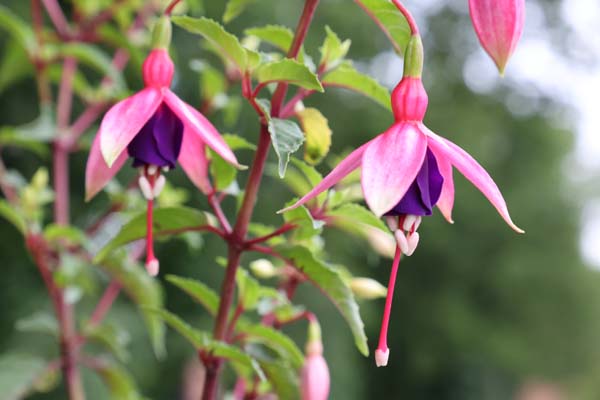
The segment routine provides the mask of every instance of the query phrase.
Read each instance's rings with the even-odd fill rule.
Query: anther
[[[153,194],[154,198],[158,197],[162,191],[165,185],[166,181],[165,177],[163,175],[159,175],[154,184],[153,190]]]
[[[407,232],[413,232],[417,230],[420,225],[422,218],[422,217],[416,215],[412,215],[410,214],[405,217],[403,225],[403,230]]]
[[[155,258],[148,261],[147,261],[145,266],[147,271],[150,276],[154,276],[158,275],[159,269],[159,261]]]
[[[403,254],[410,255],[408,254],[409,250],[409,247],[407,239],[403,231],[397,229],[394,233],[395,238],[398,245]]]
[[[138,183],[141,191],[143,195],[148,201],[152,201],[154,197],[153,190],[146,176],[140,176],[138,180]]]
[[[405,253],[406,256],[411,256],[414,252],[419,242],[419,234],[418,232],[414,232],[410,234],[409,234],[407,238],[408,252]]]
[[[398,217],[394,216],[386,216],[386,222],[389,228],[392,232],[396,231],[398,228]]]
[[[158,167],[156,165],[152,165],[152,164],[147,166],[147,171],[148,175],[155,175],[158,170]]]
[[[376,366],[378,367],[387,366],[389,357],[389,352],[390,354],[389,348],[384,349],[386,350],[377,349],[375,352],[375,358]]]

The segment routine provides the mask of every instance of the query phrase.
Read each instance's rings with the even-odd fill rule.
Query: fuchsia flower
[[[323,347],[321,339],[320,326],[314,317],[312,317],[309,324],[309,335],[306,347],[306,354],[305,363],[301,372],[301,379],[300,388],[302,400],[327,400],[330,389],[330,379],[329,370],[326,361],[323,356]]]
[[[205,144],[231,164],[239,166],[235,156],[216,129],[204,116],[182,100],[169,89],[174,73],[174,65],[168,54],[167,48],[170,42],[170,22],[167,17],[162,17],[157,24],[154,37],[155,47],[148,56],[143,65],[143,76],[145,88],[139,92],[117,103],[105,114],[91,148],[86,168],[86,200],[91,199],[108,183],[121,168],[129,157],[133,158],[132,166],[139,169],[140,175],[138,182],[141,190],[148,203],[147,259],[146,266],[151,275],[157,275],[159,264],[153,253],[152,240],[152,215],[153,199],[159,195],[165,183],[165,178],[162,174],[179,163],[189,178],[203,193],[208,194],[212,189],[207,175],[208,163],[205,152]]]
[[[401,254],[412,255],[419,241],[418,229],[422,217],[431,215],[433,207],[437,206],[446,219],[452,223],[452,211],[454,200],[453,167],[457,169],[482,192],[510,227],[520,233],[524,233],[512,221],[500,190],[484,168],[459,146],[429,130],[422,122],[428,105],[428,97],[421,81],[423,50],[420,37],[414,33],[409,43],[405,57],[404,77],[392,93],[392,108],[396,121],[388,130],[355,150],[342,161],[312,190],[294,204],[283,211],[297,207],[309,201],[337,183],[357,168],[362,168],[361,182],[364,197],[369,208],[378,216],[386,216],[388,223],[396,238],[397,247],[389,285],[379,347],[375,353],[377,366],[386,365],[389,352],[387,345],[387,331],[395,278]]]
[[[474,28],[481,44],[485,50],[495,62],[502,75],[508,60],[514,51],[523,31],[525,15],[525,0],[469,0],[469,6],[471,18]]]

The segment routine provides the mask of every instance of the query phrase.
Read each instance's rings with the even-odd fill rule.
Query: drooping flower
[[[154,30],[153,48],[143,64],[144,89],[114,105],[104,116],[91,148],[86,167],[86,200],[91,199],[109,182],[131,156],[132,166],[138,168],[140,175],[138,182],[141,190],[148,203],[147,250],[146,268],[151,275],[157,275],[159,264],[153,253],[152,240],[152,213],[153,201],[160,193],[166,181],[163,173],[179,164],[190,179],[206,195],[212,190],[208,176],[208,161],[204,150],[207,145],[229,163],[239,166],[235,156],[213,125],[199,112],[183,101],[169,89],[174,73],[174,66],[167,51],[170,41],[171,26],[168,17],[161,17]]]
[[[389,353],[387,346],[387,329],[396,274],[401,255],[412,255],[419,242],[418,228],[423,216],[431,215],[435,205],[451,224],[454,198],[453,167],[457,169],[482,192],[509,226],[517,232],[523,233],[512,221],[500,190],[484,168],[459,146],[429,130],[422,122],[428,105],[428,98],[421,80],[423,60],[423,49],[419,34],[414,34],[409,42],[406,53],[403,78],[392,93],[392,106],[395,122],[389,129],[355,150],[337,165],[317,186],[291,206],[281,211],[295,208],[309,201],[337,183],[357,168],[362,168],[361,181],[363,194],[369,208],[379,217],[385,216],[389,226],[396,238],[397,246],[389,284],[379,346],[375,354],[377,366],[386,365]]]
[[[514,51],[521,36],[523,30],[525,17],[525,0],[469,0],[469,7],[471,19],[476,33],[482,46],[496,64],[502,75],[508,60]]]
[[[301,379],[300,388],[302,400],[327,400],[330,389],[330,379],[329,370],[326,361],[323,356],[323,347],[321,337],[320,327],[314,316],[309,323],[309,332],[306,347],[306,354],[305,361],[301,373]]]

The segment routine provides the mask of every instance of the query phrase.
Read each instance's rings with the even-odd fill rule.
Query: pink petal
[[[160,90],[153,88],[147,88],[115,104],[105,115],[101,123],[99,131],[97,135],[100,137],[100,146],[103,157],[108,166],[112,166],[114,162],[118,159],[131,141],[153,115],[161,103],[163,97]]]
[[[86,168],[85,187],[86,193],[85,198],[87,202],[96,195],[114,176],[120,169],[126,161],[128,157],[127,152],[122,152],[117,158],[111,167],[108,167],[100,151],[100,136],[96,135],[91,148],[87,162]]]
[[[225,160],[236,167],[241,167],[238,162],[234,154],[223,139],[217,130],[202,114],[180,99],[174,93],[169,90],[165,90],[165,101],[168,106],[181,120],[186,128],[192,133],[198,135],[201,140],[218,154]]]
[[[495,62],[500,72],[503,73],[506,63],[514,51],[523,30],[525,15],[525,0],[469,0],[469,6],[471,19],[475,30],[481,44],[485,50]]]
[[[208,178],[208,161],[205,152],[205,145],[200,138],[186,127],[184,128],[182,145],[178,161],[182,168],[194,185],[196,185],[204,194],[208,194],[212,191],[212,187]]]
[[[372,141],[364,153],[362,163],[362,175],[361,179],[364,197],[369,207],[377,216],[381,216],[393,208],[402,198],[415,179],[423,163],[427,148],[427,142],[425,137],[414,123],[399,123],[392,126],[389,130]]]
[[[292,205],[277,212],[281,213],[298,207],[316,197],[321,193],[332,187],[360,166],[364,151],[371,142],[367,142],[352,152],[337,165],[328,175],[323,178],[321,182],[308,193]]]
[[[518,233],[524,233],[524,231],[517,227],[511,219],[504,199],[499,189],[493,180],[481,165],[466,152],[461,148],[448,140],[443,138],[428,130],[427,129],[428,142],[429,146],[436,154],[440,154],[450,162],[474,185],[478,188],[497,210],[509,226]]]
[[[449,223],[453,223],[452,212],[454,201],[455,190],[454,189],[453,174],[452,165],[443,152],[441,153],[437,151],[438,150],[430,146],[430,150],[433,152],[437,162],[440,173],[444,180],[440,196],[436,205],[438,207],[442,214]],[[427,128],[423,127],[425,132]]]

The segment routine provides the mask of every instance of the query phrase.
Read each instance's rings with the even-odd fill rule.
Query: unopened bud
[[[359,277],[357,278],[353,278],[350,283],[350,287],[353,292],[356,296],[360,298],[369,300],[378,298],[385,297],[387,293],[387,288],[381,284],[377,281],[370,278]]]
[[[317,320],[311,320],[309,324],[308,338],[306,346],[306,356],[304,365],[301,372],[301,382],[300,387],[302,400],[327,400],[330,388],[330,378],[328,366],[322,354],[321,330]]]
[[[266,259],[259,259],[250,263],[249,267],[252,272],[256,277],[264,279],[268,279],[273,277],[277,275],[277,269],[272,262]]]

